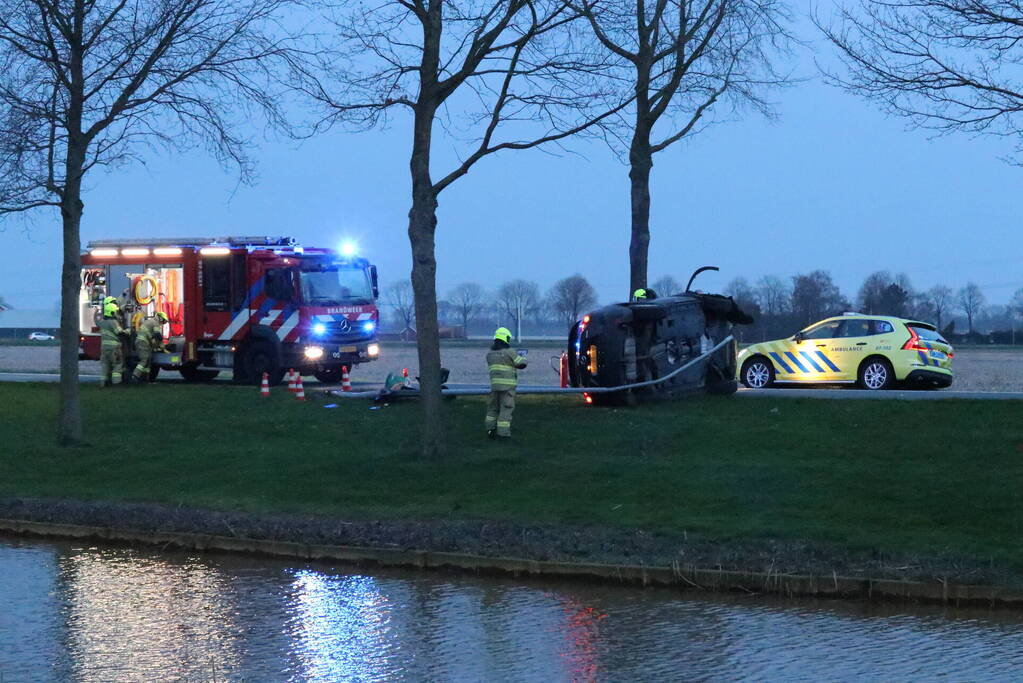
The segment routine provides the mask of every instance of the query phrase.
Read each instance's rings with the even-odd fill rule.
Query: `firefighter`
[[[515,392],[517,385],[517,370],[525,368],[527,364],[525,359],[510,348],[511,331],[504,327],[500,327],[495,331],[493,343],[486,356],[489,372],[491,387],[485,423],[488,437],[492,439],[497,438],[508,439],[511,435],[511,422],[515,404]]]
[[[657,298],[654,290],[647,288],[639,288],[634,291],[633,296],[633,301],[640,302]]]
[[[115,299],[108,296],[104,301],[103,307],[104,315],[99,324],[101,335],[101,368],[102,386],[106,387],[121,383],[124,365],[124,355],[122,341],[129,335],[117,318],[120,311]]]
[[[133,372],[133,381],[140,384],[149,381],[152,356],[154,351],[164,350],[162,332],[163,325],[168,322],[168,316],[163,311],[159,311],[153,316],[146,318],[140,326],[136,333],[135,348],[138,359],[137,364]]]

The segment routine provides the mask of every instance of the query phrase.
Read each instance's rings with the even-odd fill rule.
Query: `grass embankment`
[[[139,389],[81,388],[91,445],[64,451],[51,444],[56,386],[0,384],[0,496],[155,502],[227,510],[300,513],[359,519],[488,519],[526,523],[593,524],[723,539],[772,538],[838,544],[858,549],[957,555],[1023,570],[1023,500],[1023,427],[1021,402],[918,402],[706,397],[629,409],[588,408],[575,398],[519,397],[514,443],[487,442],[482,431],[483,400],[462,398],[450,403],[450,456],[438,463],[415,460],[417,407],[413,402],[371,410],[367,400],[340,400],[338,408],[326,409],[322,398],[300,403],[278,388],[268,401],[245,387],[160,385]]]

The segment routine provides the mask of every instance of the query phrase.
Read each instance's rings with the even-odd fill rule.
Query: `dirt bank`
[[[611,527],[566,525],[531,525],[463,520],[385,521],[355,521],[291,515],[264,515],[142,504],[29,499],[0,499],[0,519],[112,528],[150,533],[182,533],[327,546],[346,546],[401,551],[421,551],[566,563],[642,566],[653,568],[685,567],[766,575],[797,575],[823,577],[869,577],[873,579],[1018,588],[1023,586],[1023,576],[950,556],[921,556],[849,550],[841,546],[772,540],[749,540],[711,541],[687,534],[679,537]]]

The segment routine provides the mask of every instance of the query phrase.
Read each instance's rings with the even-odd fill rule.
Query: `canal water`
[[[1023,680],[1023,614],[1005,610],[961,610],[822,601],[789,601],[750,596],[700,597],[671,591],[530,580],[519,581],[436,573],[366,570],[220,555],[197,555],[0,538],[0,682],[75,681],[633,681],[768,680],[791,681]]]

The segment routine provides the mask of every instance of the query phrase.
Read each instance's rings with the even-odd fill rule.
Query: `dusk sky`
[[[821,83],[809,49],[793,58],[796,75],[810,79],[776,95],[778,120],[769,122],[753,114],[711,129],[656,156],[652,186],[651,281],[667,273],[682,281],[698,265],[717,264],[722,272],[701,276],[701,289],[718,291],[735,276],[789,275],[826,268],[851,299],[865,276],[878,268],[906,272],[919,290],[941,282],[957,288],[970,279],[981,286],[990,303],[1005,303],[1023,283],[1023,237],[1011,201],[1023,180],[1023,170],[999,159],[1012,150],[1012,140],[958,136],[931,139],[927,131],[908,131],[904,121],[886,117],[872,105]],[[337,130],[303,143],[264,143],[254,152],[260,176],[256,186],[236,188],[236,179],[203,154],[149,156],[146,164],[90,175],[84,200],[83,243],[99,238],[287,234],[310,246],[331,246],[352,237],[379,270],[383,285],[409,276],[410,260],[407,234],[409,133],[400,118],[386,131],[348,133]],[[595,285],[602,301],[621,299],[628,294],[629,200],[627,170],[602,143],[582,140],[570,143],[574,154],[555,156],[538,151],[508,152],[485,160],[441,195],[437,247],[440,297],[459,282],[476,281],[490,289],[517,277],[538,281],[543,291],[560,278],[579,271]],[[40,210],[27,222],[7,220],[0,235],[6,258],[0,273],[0,294],[18,308],[52,308],[59,297],[60,225],[57,211]],[[829,53],[802,17],[797,30],[824,59]],[[448,168],[437,163],[435,178]]]

